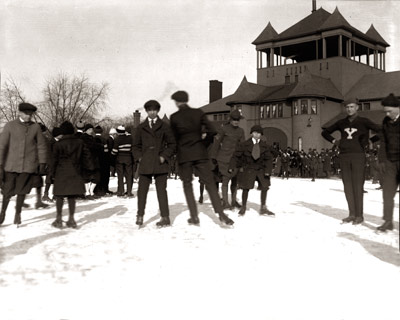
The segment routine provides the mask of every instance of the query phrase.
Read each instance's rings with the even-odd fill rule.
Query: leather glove
[[[47,174],[46,170],[47,172],[47,164],[45,163],[40,163],[39,166],[39,174],[41,175],[45,175]]]

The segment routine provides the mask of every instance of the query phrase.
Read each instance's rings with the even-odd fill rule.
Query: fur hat
[[[383,106],[394,107],[400,107],[400,101],[399,99],[395,97],[393,93],[391,93],[381,101],[381,105]]]
[[[188,93],[184,91],[176,91],[171,97],[171,99],[176,100],[174,101],[186,103],[189,100]]]
[[[31,114],[37,110],[36,106],[33,105],[29,103],[23,102],[21,103],[20,103],[18,107],[19,111],[23,112],[24,113]]]

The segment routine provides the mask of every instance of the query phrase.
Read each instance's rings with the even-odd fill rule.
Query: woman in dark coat
[[[56,199],[56,203],[57,215],[56,219],[51,225],[57,228],[62,228],[62,210],[65,196],[68,200],[69,212],[69,219],[66,224],[68,227],[75,228],[77,227],[74,216],[76,201],[76,197],[83,195],[85,191],[84,181],[82,177],[82,169],[93,170],[93,168],[88,166],[92,166],[90,159],[90,153],[81,139],[74,135],[74,127],[70,122],[66,121],[59,127],[63,135],[62,139],[54,144],[53,149],[53,155],[52,176],[54,180],[54,184],[53,193]]]
[[[230,164],[229,171],[233,171],[235,167],[239,168],[238,181],[238,187],[243,189],[242,196],[242,206],[239,212],[239,215],[245,215],[247,201],[249,190],[254,188],[255,181],[258,181],[258,187],[261,191],[261,202],[260,215],[273,215],[275,214],[266,208],[266,202],[267,194],[270,184],[270,177],[272,170],[272,164],[274,155],[269,145],[260,138],[263,133],[261,126],[256,125],[252,127],[250,132],[251,138],[241,143],[235,152]]]

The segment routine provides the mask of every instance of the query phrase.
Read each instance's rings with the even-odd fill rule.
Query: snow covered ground
[[[395,208],[395,230],[385,233],[377,233],[375,229],[382,221],[382,195],[371,182],[366,182],[364,203],[365,221],[362,225],[341,224],[341,219],[348,215],[342,182],[337,179],[311,181],[307,179],[285,179],[273,178],[267,201],[269,209],[276,213],[276,218],[259,216],[259,190],[250,190],[248,211],[244,217],[237,217],[237,211],[225,211],[236,221],[233,228],[222,227],[214,214],[207,196],[204,204],[198,206],[200,213],[200,227],[187,225],[188,213],[180,180],[168,180],[168,186],[172,227],[156,229],[158,204],[153,184],[149,194],[144,227],[139,230],[135,223],[137,199],[106,198],[78,203],[76,219],[80,229],[55,229],[50,226],[55,217],[55,206],[44,210],[25,209],[22,214],[23,226],[17,229],[13,224],[14,203],[10,203],[5,223],[0,229],[0,320],[89,319],[202,319],[308,319],[328,320],[351,319],[399,319],[398,296],[400,276],[398,193]],[[32,206],[36,200],[33,191],[26,201]],[[111,180],[112,189],[116,190],[116,178]],[[198,198],[198,182],[194,181],[195,190]],[[64,213],[66,221],[67,209],[65,204]]]

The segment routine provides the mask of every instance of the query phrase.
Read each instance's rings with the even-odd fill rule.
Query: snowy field
[[[348,320],[361,319],[399,319],[398,295],[400,285],[399,210],[398,192],[395,207],[395,230],[384,233],[376,233],[376,227],[382,223],[382,195],[371,182],[366,182],[364,203],[365,221],[362,225],[341,224],[341,219],[348,215],[342,182],[338,179],[324,180],[295,179],[285,180],[273,178],[267,201],[268,207],[277,217],[258,216],[260,191],[250,190],[248,209],[245,216],[238,217],[237,210],[225,212],[235,221],[234,228],[222,227],[214,214],[207,196],[204,204],[198,206],[200,214],[200,228],[186,224],[189,216],[180,180],[168,180],[168,186],[172,227],[159,229],[154,225],[159,219],[154,183],[150,189],[144,226],[140,230],[135,224],[137,199],[104,198],[93,201],[78,202],[76,219],[80,229],[55,229],[50,226],[55,217],[55,206],[43,210],[25,209],[22,213],[22,226],[17,229],[13,224],[14,202],[10,203],[5,223],[0,228],[0,320],[138,319],[210,320],[235,319],[247,320],[266,319]],[[33,207],[35,200],[33,191],[26,201]],[[111,182],[112,190],[116,190],[116,177]],[[198,182],[194,181],[195,191],[198,199]],[[64,221],[67,217],[67,204],[64,208]],[[134,184],[134,194],[138,184]]]

